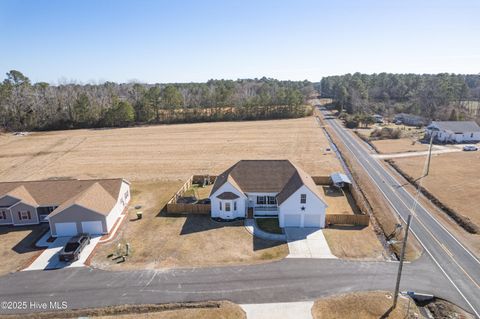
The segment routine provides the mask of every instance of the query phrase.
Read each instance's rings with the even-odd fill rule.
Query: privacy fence
[[[370,221],[370,219],[369,215],[365,215],[357,214],[353,215],[333,214],[326,214],[326,224],[329,225],[347,225],[364,226],[368,226]]]
[[[192,187],[192,184],[203,184],[205,181],[209,184],[213,184],[217,176],[211,175],[191,175],[187,180],[180,188],[172,197],[168,202],[165,208],[166,208],[167,213],[181,213],[204,214],[209,214],[211,208],[210,204],[198,204],[192,203],[188,204],[182,203],[177,203],[178,199],[182,197],[186,191]]]

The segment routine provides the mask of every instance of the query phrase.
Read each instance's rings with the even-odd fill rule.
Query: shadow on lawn
[[[330,229],[347,230],[361,230],[369,226],[355,225],[331,225],[326,229]]]
[[[229,227],[233,228],[236,227],[244,227],[244,220],[239,220],[228,222],[218,222],[211,219],[209,215],[179,214],[167,214],[163,213],[163,216],[170,217],[184,217],[185,221],[180,232],[180,235],[185,235],[222,228]],[[253,251],[256,251],[271,248],[284,244],[286,242],[265,240],[254,236],[252,236]]]
[[[36,247],[35,244],[49,229],[48,224],[39,224],[41,225],[15,226],[4,226],[0,227],[0,241],[2,236],[6,236],[10,233],[21,231],[32,230],[27,235],[12,247],[12,250],[19,254],[31,252],[40,250],[41,248]]]

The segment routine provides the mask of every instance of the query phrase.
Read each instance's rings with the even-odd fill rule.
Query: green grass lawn
[[[279,227],[279,222],[278,218],[257,218],[256,221],[258,227],[264,231],[271,233],[278,234],[282,234],[283,232],[282,228]]]

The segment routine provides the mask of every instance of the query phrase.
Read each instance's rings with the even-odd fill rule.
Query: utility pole
[[[407,220],[406,228],[405,229],[405,233],[403,241],[402,248],[400,256],[399,266],[397,276],[395,291],[394,295],[393,308],[395,308],[397,304],[397,300],[398,298],[401,275],[403,267],[403,264],[406,247],[410,224],[412,215],[410,214],[409,213]]]
[[[432,131],[429,147],[428,160],[426,170],[426,172],[423,177],[425,177],[429,174],[429,170],[430,166],[431,157],[433,142],[434,135]]]

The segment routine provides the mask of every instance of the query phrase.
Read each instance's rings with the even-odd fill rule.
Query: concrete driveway
[[[84,267],[87,259],[93,251],[95,247],[100,240],[101,236],[92,237],[89,245],[87,245],[81,253],[78,260],[72,263],[67,263],[59,261],[59,253],[71,237],[57,237],[54,241],[50,243],[46,242],[46,236],[47,238],[51,235],[48,232],[45,236],[40,239],[37,245],[47,247],[42,254],[35,259],[30,266],[24,269],[24,271],[31,270],[47,270],[64,268],[75,267]]]
[[[287,258],[338,258],[331,253],[330,249],[321,229],[317,228],[304,228],[288,227],[284,229],[287,239],[288,247],[290,252]]]

